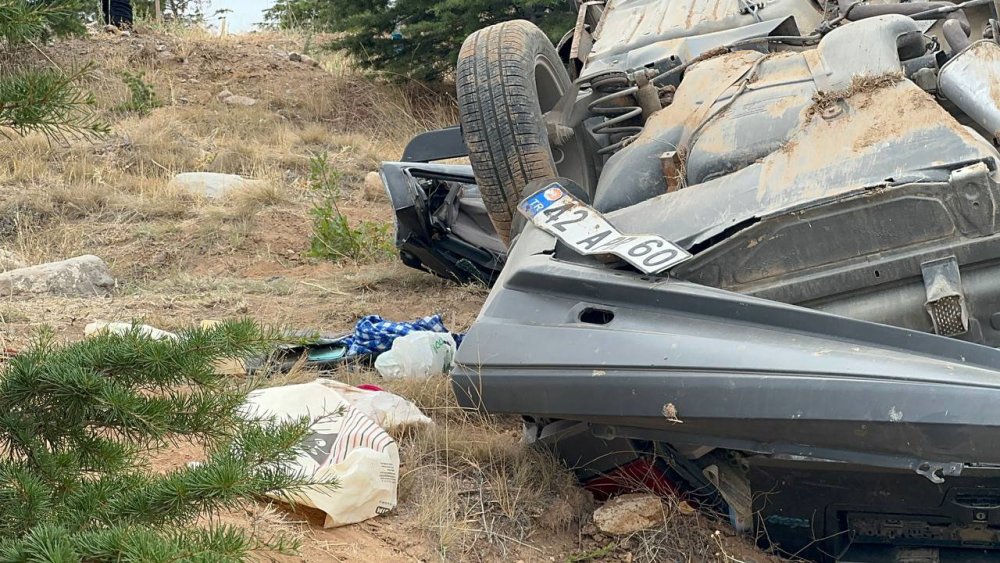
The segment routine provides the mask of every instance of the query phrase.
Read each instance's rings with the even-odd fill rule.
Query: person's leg
[[[105,2],[109,2],[110,8],[111,23],[120,27],[130,27],[133,22],[133,12],[130,0],[105,0]]]

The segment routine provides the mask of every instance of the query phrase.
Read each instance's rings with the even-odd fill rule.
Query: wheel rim
[[[585,149],[581,136],[577,133],[562,146],[556,147],[549,140],[549,147],[558,175],[572,179],[583,187],[588,188],[590,183],[587,173],[588,162],[586,158]],[[552,111],[567,90],[568,82],[558,80],[559,73],[565,74],[565,70],[560,67],[555,67],[547,57],[539,56],[535,58],[534,79],[536,95],[542,115]]]

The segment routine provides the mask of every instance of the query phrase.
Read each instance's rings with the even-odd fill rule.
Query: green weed
[[[353,227],[349,219],[339,210],[338,201],[341,195],[341,175],[329,166],[326,154],[316,154],[310,160],[310,188],[316,195],[316,202],[310,211],[313,222],[313,230],[309,253],[313,257],[337,261],[350,260],[366,262],[375,261],[390,257],[393,252],[390,236],[390,225],[368,221],[362,221]]]
[[[145,77],[143,71],[135,72],[123,71],[122,78],[129,90],[129,99],[119,106],[119,111],[126,112],[136,113],[140,115],[146,115],[153,109],[162,105],[151,84],[145,81]]]

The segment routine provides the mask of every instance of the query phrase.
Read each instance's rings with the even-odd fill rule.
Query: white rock
[[[24,259],[17,254],[11,251],[0,249],[0,272],[4,272],[21,268],[26,268],[29,264]]]
[[[250,97],[239,95],[234,95],[224,98],[223,102],[229,105],[236,105],[249,107],[255,105],[258,101],[255,99]]]
[[[211,198],[220,198],[235,190],[244,189],[261,183],[261,181],[247,179],[238,175],[218,173],[196,172],[192,173],[182,173],[175,176],[168,185],[173,188],[181,189],[193,194]]]
[[[229,97],[233,96],[233,94],[230,90],[226,89],[224,89],[224,90],[218,93],[216,97],[220,100],[223,100]]]
[[[380,201],[388,199],[388,195],[379,173],[373,171],[368,173],[365,177],[362,192],[363,197],[367,200],[372,201]]]
[[[662,525],[665,520],[666,513],[661,499],[655,495],[638,493],[618,496],[610,500],[594,512],[593,518],[598,529],[605,533],[615,535],[626,535]]]
[[[66,260],[11,270],[0,274],[0,295],[31,294],[43,294],[93,296],[107,295],[115,286],[115,280],[105,262],[96,256],[86,255]]]

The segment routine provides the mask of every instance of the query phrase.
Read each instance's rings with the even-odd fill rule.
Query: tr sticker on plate
[[[687,251],[658,235],[624,235],[613,226],[597,211],[572,195],[558,183],[554,182],[522,200],[518,210],[538,227],[555,236],[578,253],[588,255],[611,254],[618,256],[647,274],[662,272],[693,257]]]

